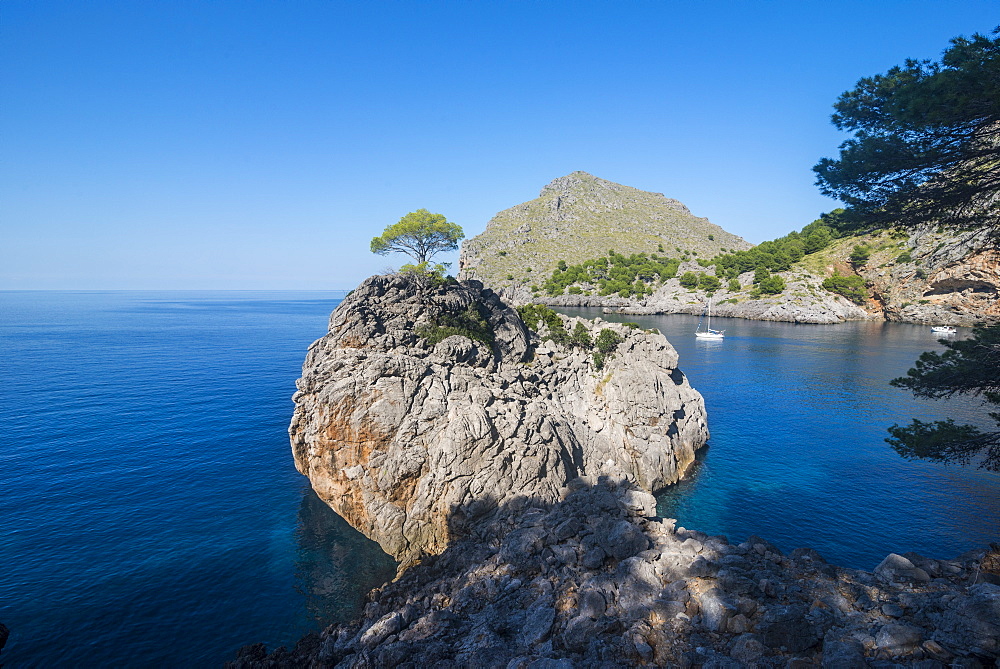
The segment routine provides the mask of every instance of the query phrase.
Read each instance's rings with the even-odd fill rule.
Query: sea
[[[12,632],[0,660],[6,667],[220,667],[244,644],[293,645],[302,634],[357,615],[369,590],[395,575],[395,562],[320,502],[293,464],[287,437],[295,382],[309,343],[325,334],[330,311],[343,299],[343,292],[211,291],[0,291],[0,621]],[[865,322],[826,326],[715,319],[712,326],[728,330],[722,342],[695,341],[696,316],[627,317],[664,333],[679,352],[681,369],[706,400],[711,438],[687,480],[659,494],[659,512],[684,526],[740,541],[755,533],[785,550],[810,545],[832,563],[871,570],[887,553],[911,551],[944,559],[1000,540],[1000,475],[967,466],[903,460],[884,441],[889,424],[948,417],[989,426],[977,400],[919,401],[887,381],[905,373],[922,350],[944,350],[925,326]],[[613,319],[597,312],[565,311]]]

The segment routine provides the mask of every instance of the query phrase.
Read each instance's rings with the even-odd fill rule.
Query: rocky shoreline
[[[993,667],[1000,655],[1000,552],[969,553],[952,560],[931,560],[914,554],[890,555],[871,573],[828,565],[815,551],[803,547],[786,555],[762,538],[752,537],[740,544],[674,526],[674,521],[653,517],[654,498],[625,481],[574,479],[555,505],[521,497],[469,537],[403,571],[396,580],[372,592],[361,619],[305,637],[294,649],[268,652],[261,644],[245,647],[229,666],[235,669],[271,667],[497,667],[515,669],[590,667],[922,667]]]
[[[401,562],[396,579],[373,591],[360,618],[305,637],[291,650],[246,646],[229,666],[240,669],[272,667],[497,667],[511,669],[581,667],[922,667],[993,667],[1000,658],[1000,546],[942,561],[911,554],[887,556],[873,573],[829,565],[809,547],[786,554],[758,536],[736,545],[657,517],[653,492],[680,479],[708,436],[703,401],[677,367],[677,353],[658,332],[530,310],[518,314],[478,282],[441,282],[395,274],[366,280],[331,316],[330,333],[311,345],[295,397],[296,411],[289,429],[296,465],[324,501]]]

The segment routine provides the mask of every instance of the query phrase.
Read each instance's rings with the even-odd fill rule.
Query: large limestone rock
[[[443,551],[451,541],[467,534],[479,518],[519,498],[554,503],[568,481],[581,477],[615,476],[650,492],[679,480],[708,436],[703,400],[677,368],[677,353],[661,335],[608,323],[580,321],[593,337],[603,327],[616,331],[623,340],[599,371],[588,351],[544,341],[492,292],[475,281],[436,287],[426,282],[398,275],[370,277],[333,312],[329,334],[311,345],[296,392],[290,435],[297,469],[308,476],[318,495],[354,526],[402,562]],[[440,324],[462,327],[488,322],[480,340],[454,334],[432,345],[424,335]]]

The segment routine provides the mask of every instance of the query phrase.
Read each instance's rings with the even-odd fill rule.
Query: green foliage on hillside
[[[571,293],[578,294],[583,292],[582,283],[596,288],[599,295],[605,296],[615,294],[625,297],[635,296],[640,298],[654,291],[653,284],[674,277],[681,261],[652,254],[640,253],[626,256],[609,249],[608,256],[587,260],[577,265],[569,265],[561,259],[549,280],[542,286],[548,295],[554,296],[566,293],[568,288]]]
[[[607,358],[611,356],[624,339],[618,333],[609,328],[604,328],[599,333],[595,341],[596,350],[593,355],[593,360],[596,370],[602,370]]]
[[[464,311],[456,313],[450,312],[439,313],[434,319],[433,323],[417,327],[415,331],[417,335],[427,340],[429,344],[434,345],[446,338],[453,335],[463,336],[492,346],[495,338],[493,330],[488,321],[481,311],[482,307],[478,303],[472,302]]]
[[[859,275],[844,276],[838,274],[829,277],[823,281],[822,287],[828,291],[840,294],[858,305],[864,305],[867,299],[867,294],[864,288],[864,280]]]
[[[746,272],[765,269],[768,273],[786,271],[791,268],[792,264],[800,260],[806,255],[822,250],[840,235],[838,228],[843,210],[838,210],[823,215],[797,232],[792,232],[776,240],[764,242],[757,246],[748,250],[718,255],[711,262],[715,267],[715,273],[719,278],[733,279]]]
[[[762,293],[771,294],[778,294],[784,291],[786,286],[783,277],[776,275],[772,275],[759,282],[758,287]]]
[[[859,266],[866,264],[871,254],[871,249],[868,245],[860,244],[854,246],[849,258],[852,264]]]
[[[679,279],[680,284],[681,286],[692,290],[698,287],[699,279],[699,274],[689,271],[683,274]]]
[[[517,307],[516,311],[528,328],[537,332],[544,326],[548,328],[549,337],[558,344],[564,345],[570,343],[571,335],[564,325],[562,320],[556,312],[545,305],[528,304]]]

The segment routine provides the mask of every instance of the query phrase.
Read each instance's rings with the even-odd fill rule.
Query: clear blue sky
[[[549,180],[576,170],[680,199],[698,214],[755,243],[786,234],[838,205],[815,189],[811,166],[845,139],[829,123],[832,102],[861,77],[879,73],[909,57],[938,58],[952,36],[989,31],[1000,23],[1000,2],[980,0],[649,2],[500,2],[114,1],[3,0],[0,4],[0,289],[343,289],[404,259],[370,255],[369,240],[410,210],[429,208],[477,235],[496,212],[534,197]]]

